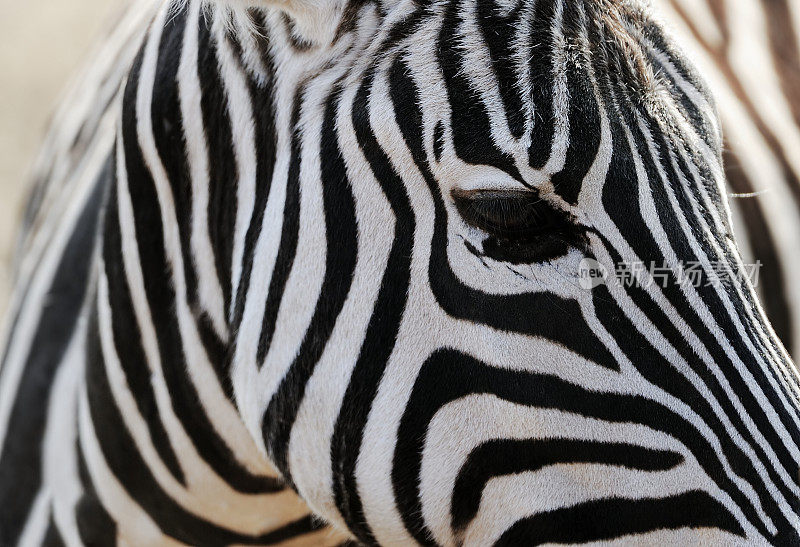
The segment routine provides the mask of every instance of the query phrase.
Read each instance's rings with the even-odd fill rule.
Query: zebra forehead
[[[645,44],[649,41],[647,37],[648,28],[652,28],[655,24],[652,18],[652,8],[648,2],[625,0],[587,0],[587,4],[594,6],[597,21],[604,29],[604,35],[609,39],[604,43],[591,43],[592,48],[603,48],[621,57],[630,69],[629,75],[633,76],[633,84],[638,86],[638,92],[651,93],[657,89],[657,79],[650,57],[645,50]]]
[[[469,163],[489,164],[509,172],[501,150],[512,151],[523,145],[548,151],[551,143],[531,135],[533,127],[559,126],[569,116],[570,135],[593,140],[599,130],[598,107],[613,117],[626,116],[635,110],[657,123],[661,131],[698,135],[716,151],[719,147],[718,125],[712,99],[690,65],[681,56],[654,17],[648,3],[634,0],[524,0],[517,2],[469,0],[441,0],[421,8],[430,25],[418,24],[419,32],[410,34],[405,56],[413,64],[438,63],[423,79],[443,77],[447,99],[444,115],[454,123],[453,134],[457,155]],[[437,87],[420,82],[419,97],[430,114],[433,104],[442,102],[442,93]],[[707,100],[691,105],[673,79],[678,73]],[[475,138],[481,132],[492,136],[499,148],[495,155],[485,139]],[[495,130],[505,115],[512,138],[507,140],[503,129]]]
[[[656,55],[663,54],[664,58],[678,61],[693,85],[697,87],[711,100],[700,80],[675,47],[654,15],[654,10],[648,0],[440,0],[432,2],[415,2],[419,8],[429,11],[435,19],[446,13],[440,24],[446,28],[449,19],[457,21],[453,26],[452,41],[440,38],[437,48],[458,48],[462,53],[453,57],[458,62],[465,62],[463,53],[475,48],[476,40],[484,42],[478,48],[490,50],[489,62],[494,76],[501,77],[512,67],[512,73],[504,76],[515,79],[515,87],[527,78],[521,73],[529,71],[530,84],[549,86],[558,73],[571,70],[583,78],[587,72],[596,72],[596,78],[601,80],[610,72],[625,89],[627,97],[636,104],[648,107],[658,104],[673,86],[666,82]],[[552,59],[535,67],[537,57],[547,50]],[[363,5],[367,0],[350,0],[351,4]]]
[[[654,25],[650,0],[348,0],[202,0],[208,6],[227,10],[235,20],[248,21],[246,13],[249,9],[277,9],[283,12],[295,37],[310,44],[324,47],[334,44],[341,35],[357,27],[360,11],[366,5],[374,6],[380,15],[385,16],[400,6],[441,13],[451,8],[454,17],[467,19],[474,13],[491,13],[499,23],[513,28],[507,30],[520,34],[553,30],[553,20],[541,15],[558,11],[561,15],[560,34],[553,45],[566,49],[565,62],[579,62],[582,53],[589,51],[607,56],[625,66],[628,83],[639,93],[651,92],[657,88],[657,79],[643,47],[647,30]],[[502,33],[506,40],[515,41],[512,34]],[[511,48],[519,48],[519,42],[506,44]],[[178,6],[189,0],[178,0]],[[579,40],[586,36],[586,44]]]
[[[405,54],[415,56],[418,51],[433,51],[442,71],[458,78],[469,72],[469,83],[461,88],[466,94],[481,94],[499,83],[504,104],[491,106],[486,112],[508,116],[516,144],[522,144],[542,110],[535,93],[553,94],[553,81],[560,77],[578,82],[579,88],[569,90],[565,97],[574,97],[575,91],[588,100],[596,93],[607,108],[618,99],[673,127],[686,126],[674,104],[683,100],[677,87],[664,74],[664,61],[678,63],[682,77],[688,76],[691,84],[705,95],[705,104],[713,107],[713,101],[688,64],[684,62],[653,16],[653,11],[648,0],[202,0],[206,5],[227,12],[231,20],[252,21],[253,14],[265,10],[279,10],[292,46],[304,53],[314,50],[322,54],[347,34],[360,34],[358,50],[376,45],[369,35],[398,38],[397,32],[380,33],[380,29],[409,20],[417,21],[400,33],[409,39]],[[695,117],[690,124],[699,121],[709,127],[717,127],[713,108]],[[473,101],[471,107],[459,109],[453,104],[453,115],[470,117],[477,103]],[[392,55],[397,48],[371,48]],[[692,127],[694,133],[712,134],[705,128]],[[554,112],[546,118],[544,122],[557,122]],[[718,136],[705,139],[715,147]],[[605,93],[610,85],[614,90],[615,98]],[[464,120],[465,124],[474,126],[475,120]],[[540,100],[557,100],[551,96]]]

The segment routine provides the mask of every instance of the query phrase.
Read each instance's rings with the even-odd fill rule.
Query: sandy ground
[[[65,2],[50,0],[0,0],[0,113],[0,316],[6,307],[9,281],[9,263],[21,203],[26,193],[26,174],[43,133],[49,116],[71,74],[109,19],[122,5],[122,0],[73,0]]]

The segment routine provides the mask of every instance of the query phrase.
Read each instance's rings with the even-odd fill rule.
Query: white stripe
[[[50,495],[48,491],[41,489],[37,495],[26,524],[18,543],[19,547],[36,547],[42,544],[49,524],[50,510]]]
[[[189,5],[185,26],[185,34],[178,76],[181,113],[192,192],[191,201],[191,248],[197,279],[200,304],[207,311],[218,336],[224,341],[228,336],[225,318],[223,291],[217,273],[214,253],[210,239],[208,217],[210,175],[208,146],[201,103],[202,93],[198,74],[200,2],[196,0]]]
[[[82,492],[76,457],[78,435],[77,430],[78,395],[84,376],[86,328],[86,321],[83,315],[78,320],[72,340],[56,373],[52,389],[43,444],[43,482],[52,494],[52,506],[54,521],[66,545],[70,547],[79,547],[81,543],[76,520],[75,509]]]
[[[227,313],[232,317],[241,280],[245,242],[255,204],[257,167],[259,160],[256,156],[255,123],[251,97],[245,77],[238,65],[220,26],[219,18],[215,18],[215,29],[218,37],[217,44],[221,77],[225,86],[229,116],[231,123],[231,136],[236,159],[238,176],[237,187],[237,214],[235,227],[231,277],[232,285],[230,308]],[[263,104],[258,108],[272,108],[273,104]],[[262,140],[272,135],[261,135]],[[260,158],[261,162],[268,158]]]

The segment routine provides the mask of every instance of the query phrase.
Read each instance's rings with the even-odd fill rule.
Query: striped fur
[[[83,106],[64,108],[47,147],[21,242],[18,282],[0,377],[0,508],[0,545],[58,543],[71,545],[386,544],[466,545],[592,542],[787,544],[800,543],[800,389],[796,371],[758,303],[733,238],[723,162],[723,134],[709,90],[645,6],[635,0],[399,1],[277,2],[268,6],[143,0],[131,12],[73,96]],[[588,257],[608,269],[638,261],[669,266],[664,288],[642,273],[638,284],[582,287],[578,273]],[[724,276],[725,282],[696,287],[677,283],[674,272],[687,261]],[[675,21],[692,21],[696,13],[669,11]],[[736,218],[751,218],[740,204]]]
[[[758,1],[662,0],[658,3],[662,13],[709,83],[718,102],[726,138],[725,156],[727,176],[731,192],[739,197],[732,201],[737,239],[748,262],[760,260],[763,264],[759,293],[763,304],[777,333],[793,356],[800,346],[800,287],[794,280],[800,267],[796,234],[800,231],[800,85],[800,45],[797,32],[800,27],[800,8],[790,0]]]

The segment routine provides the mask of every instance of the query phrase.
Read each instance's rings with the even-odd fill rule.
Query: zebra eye
[[[509,190],[473,190],[467,191],[455,189],[452,194],[457,210],[468,224],[485,232],[491,237],[484,242],[483,255],[502,261],[514,263],[544,262],[566,254],[569,248],[578,244],[581,238],[575,224],[567,213],[557,209],[534,192]]]
[[[452,194],[459,212],[468,224],[498,237],[518,237],[533,236],[549,232],[568,225],[568,218],[566,214],[556,209],[533,192],[515,191],[481,190],[473,191],[454,190]]]

